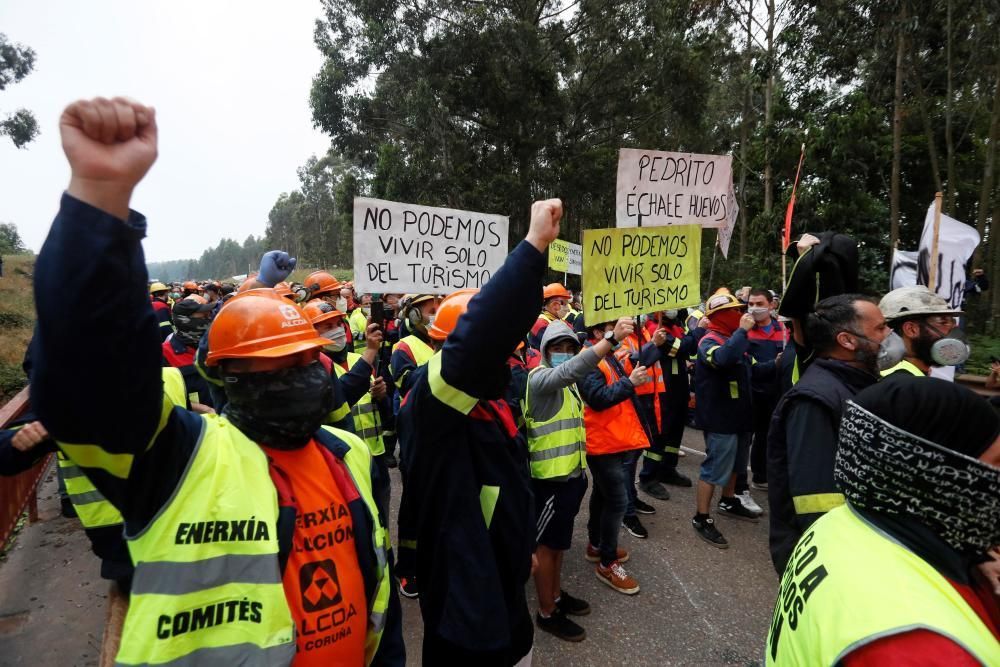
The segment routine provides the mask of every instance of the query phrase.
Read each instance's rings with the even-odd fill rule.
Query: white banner
[[[934,204],[932,203],[927,212],[920,244],[917,274],[917,283],[927,286],[948,301],[953,308],[960,308],[962,300],[964,284],[966,280],[967,266],[972,254],[981,241],[976,229],[944,214],[941,215],[939,230],[938,249],[938,265],[936,277],[936,285],[929,285],[929,260],[932,250],[934,215]]]
[[[708,155],[622,148],[619,153],[616,192],[616,228],[695,224],[705,228],[721,228],[730,222],[733,199],[729,199],[732,188],[732,157],[728,155]]]
[[[907,251],[893,250],[892,263],[890,273],[890,291],[902,287],[913,286],[917,284],[917,270],[919,251]]]
[[[357,293],[420,293],[447,294],[460,289],[482,287],[502,265],[508,253],[508,235],[509,219],[503,216],[407,204],[368,198],[355,198],[353,218],[354,264],[354,285]]]

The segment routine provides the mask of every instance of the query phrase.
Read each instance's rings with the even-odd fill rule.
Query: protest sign
[[[427,207],[368,198],[355,198],[353,218],[354,232],[354,286],[358,293],[420,293],[447,294],[460,289],[482,287],[502,265],[508,253],[508,217],[442,208]]]
[[[582,274],[582,246],[557,239],[550,244],[549,249],[549,259],[548,266],[553,271],[578,275]]]
[[[920,241],[917,271],[917,284],[926,285],[946,300],[954,309],[961,306],[967,273],[967,266],[973,252],[980,242],[980,238],[976,229],[946,215],[940,215],[937,270],[935,284],[929,286],[930,260],[933,244],[934,203],[927,210],[924,227]]]
[[[701,228],[694,224],[654,228],[585,230],[583,240],[583,290],[585,297],[586,324],[598,323],[627,316],[695,305],[700,302],[700,287]]]
[[[729,213],[725,225],[718,228],[718,243],[724,257],[728,260],[728,253],[732,236],[736,223],[739,212],[739,206],[736,200],[734,189],[731,183],[728,194],[729,208]]]
[[[730,219],[732,205],[736,199],[730,199],[732,184],[732,158],[728,155],[708,155],[620,148],[616,190],[616,228],[695,224],[708,228],[724,227]]]

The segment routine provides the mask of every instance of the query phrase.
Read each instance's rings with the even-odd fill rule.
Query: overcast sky
[[[34,73],[0,94],[0,116],[22,106],[34,111],[42,134],[24,149],[17,150],[6,136],[0,139],[0,222],[15,222],[28,247],[39,250],[68,179],[68,169],[59,141],[58,118],[65,104],[80,97],[128,95],[156,107],[160,140],[159,158],[134,195],[132,206],[149,217],[149,233],[144,245],[148,262],[195,257],[225,236],[242,241],[248,234],[262,235],[269,210],[280,193],[297,188],[296,168],[312,154],[323,154],[330,141],[312,126],[308,97],[312,78],[322,60],[311,38],[315,20],[320,14],[319,0],[160,0],[1,0],[0,29],[12,41],[33,47],[38,54]]]

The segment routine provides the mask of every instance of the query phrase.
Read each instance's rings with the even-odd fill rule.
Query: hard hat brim
[[[264,349],[244,352],[226,352],[215,354],[209,351],[205,363],[209,366],[216,366],[221,360],[232,359],[239,359],[262,358],[270,359],[293,355],[310,350],[324,347],[330,344],[330,340],[318,337],[276,346]]]

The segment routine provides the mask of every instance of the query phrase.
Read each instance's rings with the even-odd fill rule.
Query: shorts
[[[728,482],[733,471],[739,449],[740,439],[746,439],[751,437],[751,433],[716,433],[703,431],[706,444],[706,456],[700,467],[700,479],[705,482],[717,486],[725,486]]]
[[[562,481],[531,479],[535,498],[536,518],[536,539],[538,544],[554,550],[567,551],[571,545],[574,521],[580,507],[588,486],[587,474],[583,473],[577,477]]]

